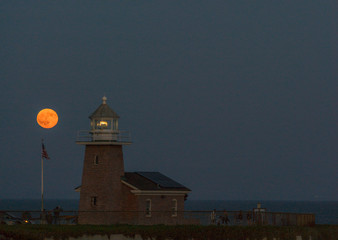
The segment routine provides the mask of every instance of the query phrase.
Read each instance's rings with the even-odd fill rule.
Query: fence
[[[47,212],[35,211],[14,211],[0,211],[0,224],[72,224],[85,223],[87,219],[91,219],[93,224],[111,224],[115,223],[143,225],[160,224],[166,224],[170,225],[179,224],[219,225],[240,226],[263,225],[286,226],[310,226],[315,224],[315,214],[297,213],[269,212],[239,211],[191,211],[175,212],[175,214],[171,211],[153,211],[149,212],[141,211],[62,211],[59,216],[55,216],[52,211]]]
[[[210,212],[200,211],[187,211],[184,216],[188,219],[199,219],[200,224],[204,225],[208,225],[212,224],[217,225],[230,225],[234,226],[239,225],[247,226],[254,225],[262,225],[285,226],[308,226],[315,225],[315,214],[299,213],[294,213],[272,212],[264,212],[242,211],[229,211],[225,212],[221,211]]]

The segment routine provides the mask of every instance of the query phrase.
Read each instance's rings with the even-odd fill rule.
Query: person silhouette
[[[59,206],[58,206],[53,209],[54,217],[54,224],[59,224],[60,211],[61,212],[64,210]]]

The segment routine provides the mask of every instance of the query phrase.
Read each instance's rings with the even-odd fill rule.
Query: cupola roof
[[[89,117],[90,119],[99,118],[119,118],[119,117],[116,112],[115,112],[108,106],[106,102],[107,100],[108,99],[104,96],[102,99],[102,103]]]

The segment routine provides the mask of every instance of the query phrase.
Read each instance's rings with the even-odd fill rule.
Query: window
[[[94,158],[94,165],[98,165],[99,164],[99,160],[98,155],[95,155]]]
[[[176,217],[177,215],[177,201],[178,200],[174,199],[172,201],[172,217]]]
[[[95,120],[95,129],[111,129],[111,121],[109,120]]]
[[[97,206],[97,198],[98,197],[95,196],[91,197],[91,206]]]
[[[113,130],[118,130],[118,124],[117,119],[113,119]]]
[[[151,217],[151,199],[147,199],[146,202],[146,217]]]

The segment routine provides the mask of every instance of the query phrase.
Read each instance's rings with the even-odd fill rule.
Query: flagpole
[[[43,156],[41,153],[41,210],[43,213],[44,207],[44,191],[43,176],[44,178],[43,169]],[[42,145],[43,143],[43,138],[42,140]]]

